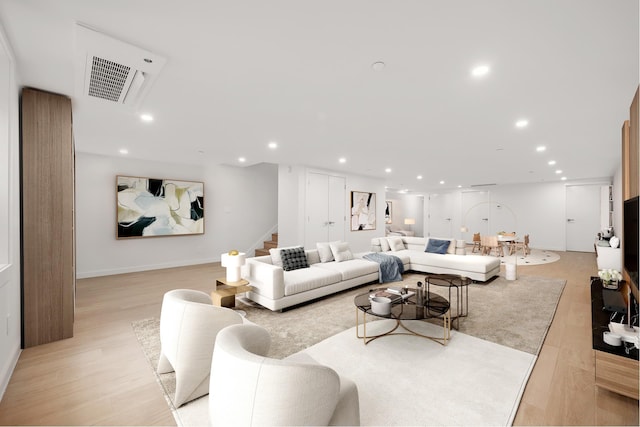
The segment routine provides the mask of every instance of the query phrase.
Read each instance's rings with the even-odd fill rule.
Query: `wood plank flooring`
[[[73,338],[24,350],[0,406],[0,425],[176,425],[153,373],[133,333],[130,322],[159,315],[162,296],[168,290],[179,288],[197,289],[209,292],[214,287],[215,277],[224,277],[224,270],[217,264],[204,265],[79,280],[77,286],[75,333]],[[551,328],[525,391],[514,425],[638,425],[638,401],[596,388],[594,384],[594,360],[591,346],[589,277],[596,273],[595,254],[560,251],[561,260],[542,266],[518,266],[518,274],[566,278],[567,283]]]

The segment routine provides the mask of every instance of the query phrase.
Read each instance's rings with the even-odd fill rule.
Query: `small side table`
[[[464,240],[456,240],[456,248],[455,253],[459,255],[466,255],[466,241]]]
[[[247,280],[241,279],[239,281],[231,282],[224,278],[218,278],[216,281],[216,289],[210,293],[214,305],[224,307],[231,308],[235,307],[235,298],[236,294],[250,291],[251,289]]]

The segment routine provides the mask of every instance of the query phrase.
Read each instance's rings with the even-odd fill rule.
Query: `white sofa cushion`
[[[491,257],[476,255],[452,255],[448,254],[445,256],[437,254],[422,252],[415,252],[411,254],[411,265],[436,266],[449,269],[457,270],[464,272],[486,273],[500,266],[500,259],[496,257]]]
[[[330,245],[340,243],[340,241],[336,241],[332,242],[323,242],[315,243],[320,257],[320,262],[324,263],[334,261],[334,256],[332,251]]]
[[[406,248],[403,241],[401,237],[388,237],[387,240],[389,244],[391,251],[398,251],[405,250]]]
[[[379,267],[377,263],[362,259],[356,258],[345,262],[333,262],[314,265],[314,268],[321,268],[340,273],[343,281],[378,272]]]
[[[336,283],[342,280],[341,273],[321,268],[316,268],[316,264],[308,268],[284,272],[284,295],[287,296],[307,291]]]
[[[381,248],[382,251],[384,252],[392,250],[391,249],[388,240],[385,238],[380,238],[379,241]]]
[[[336,262],[340,262],[354,259],[351,251],[347,242],[334,242],[330,243],[330,247]]]

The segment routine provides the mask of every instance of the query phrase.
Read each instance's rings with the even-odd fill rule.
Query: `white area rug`
[[[359,387],[361,425],[511,425],[527,380],[536,359],[534,355],[460,333],[454,330],[447,347],[430,340],[410,335],[389,336],[377,339],[365,345],[356,336],[354,327],[331,337],[300,352],[309,354],[320,363],[332,367],[341,375],[351,378]],[[175,415],[180,426],[195,426],[208,425],[208,395],[178,409]],[[438,336],[442,335],[442,327],[425,322],[413,321],[410,326],[418,332]],[[394,324],[394,320],[382,320],[367,324],[368,335],[387,330]],[[288,357],[295,360],[296,354]]]
[[[525,257],[520,252],[517,256],[517,262],[519,266],[526,265],[538,265],[550,263],[557,261],[561,258],[559,255],[553,252],[545,250],[531,248],[531,253]],[[515,263],[515,255],[508,255],[501,258],[501,264],[510,263]]]

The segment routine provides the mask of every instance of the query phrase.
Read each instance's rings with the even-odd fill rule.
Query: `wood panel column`
[[[74,157],[73,147],[71,101],[67,97],[32,89],[23,89],[21,100],[21,259],[22,285],[21,289],[22,305],[22,347],[26,348],[66,338],[73,337],[75,277],[74,250]]]

